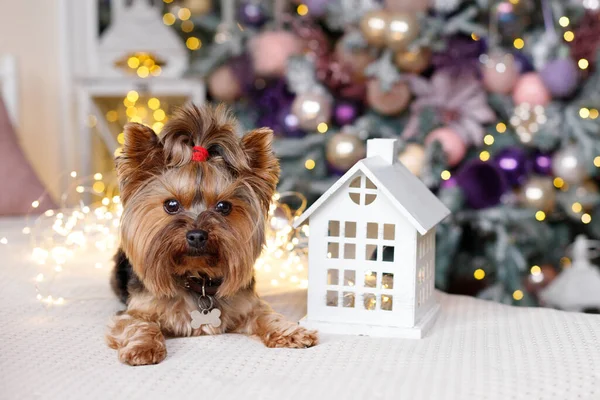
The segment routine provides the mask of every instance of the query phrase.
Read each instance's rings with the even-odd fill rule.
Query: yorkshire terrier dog
[[[125,128],[125,142],[122,154],[115,160],[124,209],[121,221],[121,244],[111,282],[114,291],[128,306],[111,320],[106,338],[109,346],[117,350],[120,362],[132,365],[158,364],[167,356],[165,337],[190,336],[225,333],[241,333],[257,336],[268,347],[304,348],[317,345],[317,334],[286,320],[258,296],[255,290],[254,265],[265,243],[265,226],[270,202],[275,190],[279,175],[279,163],[271,151],[272,131],[266,128],[251,131],[240,139],[235,133],[236,122],[225,107],[202,107],[188,106],[178,111],[166,125],[160,136],[144,125],[130,123]]]

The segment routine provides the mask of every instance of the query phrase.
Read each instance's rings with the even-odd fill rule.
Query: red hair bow
[[[203,162],[207,160],[209,155],[208,150],[205,148],[201,146],[195,146],[194,145],[193,150],[192,160],[198,162]]]

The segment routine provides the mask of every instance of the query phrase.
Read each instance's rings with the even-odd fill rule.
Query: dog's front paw
[[[157,341],[150,343],[140,343],[130,344],[118,350],[119,360],[124,363],[133,366],[157,364],[166,358],[167,353],[165,344]]]
[[[275,331],[263,338],[263,340],[266,346],[272,348],[305,348],[315,346],[318,342],[318,336],[316,331],[308,330],[302,327],[295,326],[294,328],[281,331]]]

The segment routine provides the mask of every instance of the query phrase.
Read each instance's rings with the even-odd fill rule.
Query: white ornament
[[[129,6],[126,0],[112,0],[112,19],[109,26],[100,39],[98,50],[98,56],[100,64],[99,73],[105,76],[121,76],[125,72],[116,65],[122,63],[128,56],[140,52],[148,53],[164,63],[160,76],[174,78],[181,77],[188,67],[189,54],[182,41],[177,35],[174,30],[163,23],[161,10],[162,3],[154,5],[145,0],[133,0]]]
[[[431,326],[439,309],[434,290],[435,266],[435,226],[451,213],[438,198],[412,173],[398,159],[398,148],[396,139],[372,139],[367,142],[367,158],[358,161],[295,222],[296,228],[310,217],[308,302],[307,315],[300,324],[324,332],[396,337],[421,338]]]
[[[588,240],[585,235],[578,235],[575,240],[572,246],[572,264],[560,274],[545,288],[540,293],[541,300],[548,305],[569,311],[582,311],[588,308],[600,309],[600,272],[597,267],[591,264],[590,259],[600,255],[600,242],[596,241]]]
[[[459,7],[462,2],[462,0],[434,0],[433,5],[434,3],[434,8],[436,11],[445,13],[454,11],[455,10]]]
[[[220,317],[222,312],[217,308],[213,308],[210,312],[208,309],[200,310],[195,310],[190,313],[192,318],[191,325],[193,329],[197,329],[204,325],[209,325],[216,328],[221,325],[221,321]]]

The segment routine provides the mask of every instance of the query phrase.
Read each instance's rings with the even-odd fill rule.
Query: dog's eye
[[[232,209],[232,205],[230,202],[224,201],[220,201],[216,206],[216,211],[226,216],[230,214]]]
[[[175,214],[180,211],[181,207],[180,203],[177,200],[173,199],[169,199],[164,202],[164,207],[165,211],[169,214]]]

